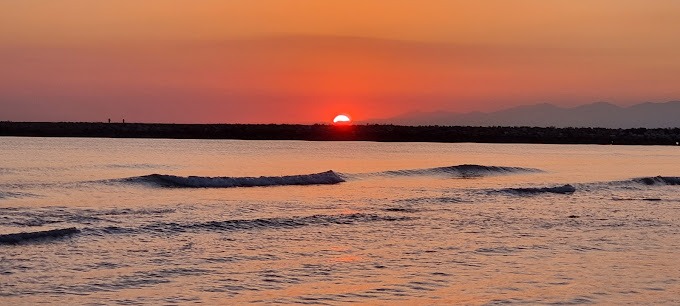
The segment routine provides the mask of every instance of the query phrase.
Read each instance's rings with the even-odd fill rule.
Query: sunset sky
[[[546,102],[566,106],[605,101],[621,105],[680,100],[680,0],[552,0],[426,0],[96,0],[9,0],[0,2],[0,120],[25,121],[100,121],[125,119],[130,122],[223,123],[309,123],[330,121],[337,113],[348,113],[356,120],[389,117],[413,111],[490,111],[521,105]]]

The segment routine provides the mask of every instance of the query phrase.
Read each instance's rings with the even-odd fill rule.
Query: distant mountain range
[[[364,123],[407,125],[483,126],[512,126],[555,127],[593,127],[616,128],[657,128],[680,127],[680,100],[662,103],[643,103],[627,107],[623,107],[604,102],[600,102],[568,108],[556,106],[548,103],[516,107],[489,113],[475,112],[468,113],[438,112],[413,112],[391,118],[374,120],[368,120]]]

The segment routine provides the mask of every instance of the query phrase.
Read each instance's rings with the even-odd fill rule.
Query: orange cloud
[[[575,104],[604,100],[621,103],[677,99],[680,95],[680,42],[672,29],[680,28],[680,21],[674,15],[680,8],[680,2],[663,0],[653,2],[641,1],[596,0],[587,2],[528,0],[449,1],[307,0],[218,1],[160,0],[79,0],[49,1],[28,0],[0,2],[0,106],[9,120],[98,120],[113,113],[140,121],[192,122],[321,122],[338,113],[348,112],[357,120],[394,115],[415,110],[483,111],[536,102]]]

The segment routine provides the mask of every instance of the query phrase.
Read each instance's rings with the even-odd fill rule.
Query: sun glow
[[[350,124],[351,122],[351,120],[349,116],[343,114],[339,114],[341,115],[337,115],[333,120],[333,123],[336,124]]]

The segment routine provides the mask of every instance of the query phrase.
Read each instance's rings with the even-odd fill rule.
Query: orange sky
[[[488,111],[524,104],[548,102],[566,106],[601,101],[623,104],[680,99],[680,1],[596,0],[589,1],[533,0],[497,1],[315,0],[96,0],[23,0],[0,2],[0,120],[57,121],[103,121],[107,118],[146,122],[273,122],[302,123],[328,121],[337,113],[348,113],[358,120],[387,117],[415,110]]]

